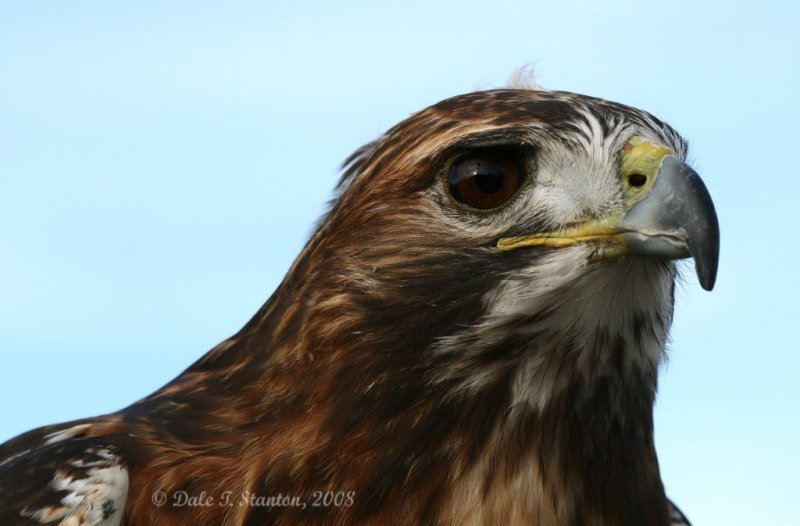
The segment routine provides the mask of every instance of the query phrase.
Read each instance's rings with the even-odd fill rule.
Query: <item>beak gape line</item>
[[[497,244],[499,250],[508,251],[523,247],[542,246],[556,248],[569,246],[579,243],[591,243],[599,246],[592,260],[597,261],[630,255],[641,255],[664,259],[694,258],[696,271],[701,286],[706,290],[712,290],[716,278],[719,253],[719,225],[713,202],[699,175],[664,146],[638,137],[633,137],[623,150],[621,177],[627,189],[626,198],[627,211],[622,215],[584,223],[578,226],[553,232],[541,233],[500,239]]]

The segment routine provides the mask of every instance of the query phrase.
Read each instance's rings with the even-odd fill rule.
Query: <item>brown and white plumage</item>
[[[415,114],[348,159],[337,198],[278,289],[241,331],[216,347],[167,386],[118,413],[32,431],[0,446],[0,524],[411,524],[668,525],[685,521],[665,496],[653,442],[653,401],[673,309],[676,258],[694,254],[704,286],[711,287],[716,266],[716,217],[698,178],[682,164],[686,144],[673,129],[645,112],[611,102],[568,93],[498,89],[454,97]],[[667,183],[686,190],[699,215],[687,218],[686,203],[660,205]],[[296,496],[302,505],[263,505],[244,496]],[[176,506],[175,495],[211,496],[210,506]],[[343,495],[335,504],[314,506],[315,491]],[[519,180],[505,193],[510,171]]]

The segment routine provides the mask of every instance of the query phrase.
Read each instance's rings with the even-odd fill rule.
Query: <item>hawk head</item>
[[[713,204],[699,176],[685,164],[686,142],[671,127],[645,112],[603,100],[567,93],[521,90],[496,90],[453,97],[418,113],[357,152],[347,162],[338,197],[283,285],[301,296],[307,331],[320,330],[317,341],[339,338],[335,346],[360,364],[379,359],[382,366],[430,363],[426,375],[439,381],[461,377],[465,388],[477,389],[514,370],[513,391],[520,397],[539,405],[573,374],[596,378],[612,358],[628,369],[650,370],[660,362],[671,317],[677,259],[693,256],[701,285],[710,291],[716,276],[719,235]],[[618,355],[592,351],[600,342],[625,347]],[[551,359],[571,365],[556,372],[540,367]],[[324,351],[304,343],[298,347],[313,356]]]

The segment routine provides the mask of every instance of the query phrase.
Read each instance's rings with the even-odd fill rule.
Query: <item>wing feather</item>
[[[121,523],[128,491],[128,470],[120,449],[116,446],[98,438],[73,437],[68,429],[58,434],[41,435],[36,446],[25,448],[25,444],[18,444],[15,451],[0,459],[0,524],[19,525],[57,524],[61,526],[117,526]]]

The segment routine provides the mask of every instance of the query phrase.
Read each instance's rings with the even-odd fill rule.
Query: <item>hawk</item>
[[[422,110],[355,152],[345,163],[335,200],[276,291],[248,323],[161,389],[117,413],[32,430],[0,446],[0,523],[7,525],[196,525],[401,524],[667,525],[688,523],[665,495],[653,440],[653,405],[672,316],[678,259],[692,257],[701,286],[712,289],[718,264],[719,229],[714,207],[700,176],[685,163],[687,144],[673,128],[646,112],[617,103],[573,93],[523,89],[497,89],[456,96]]]

